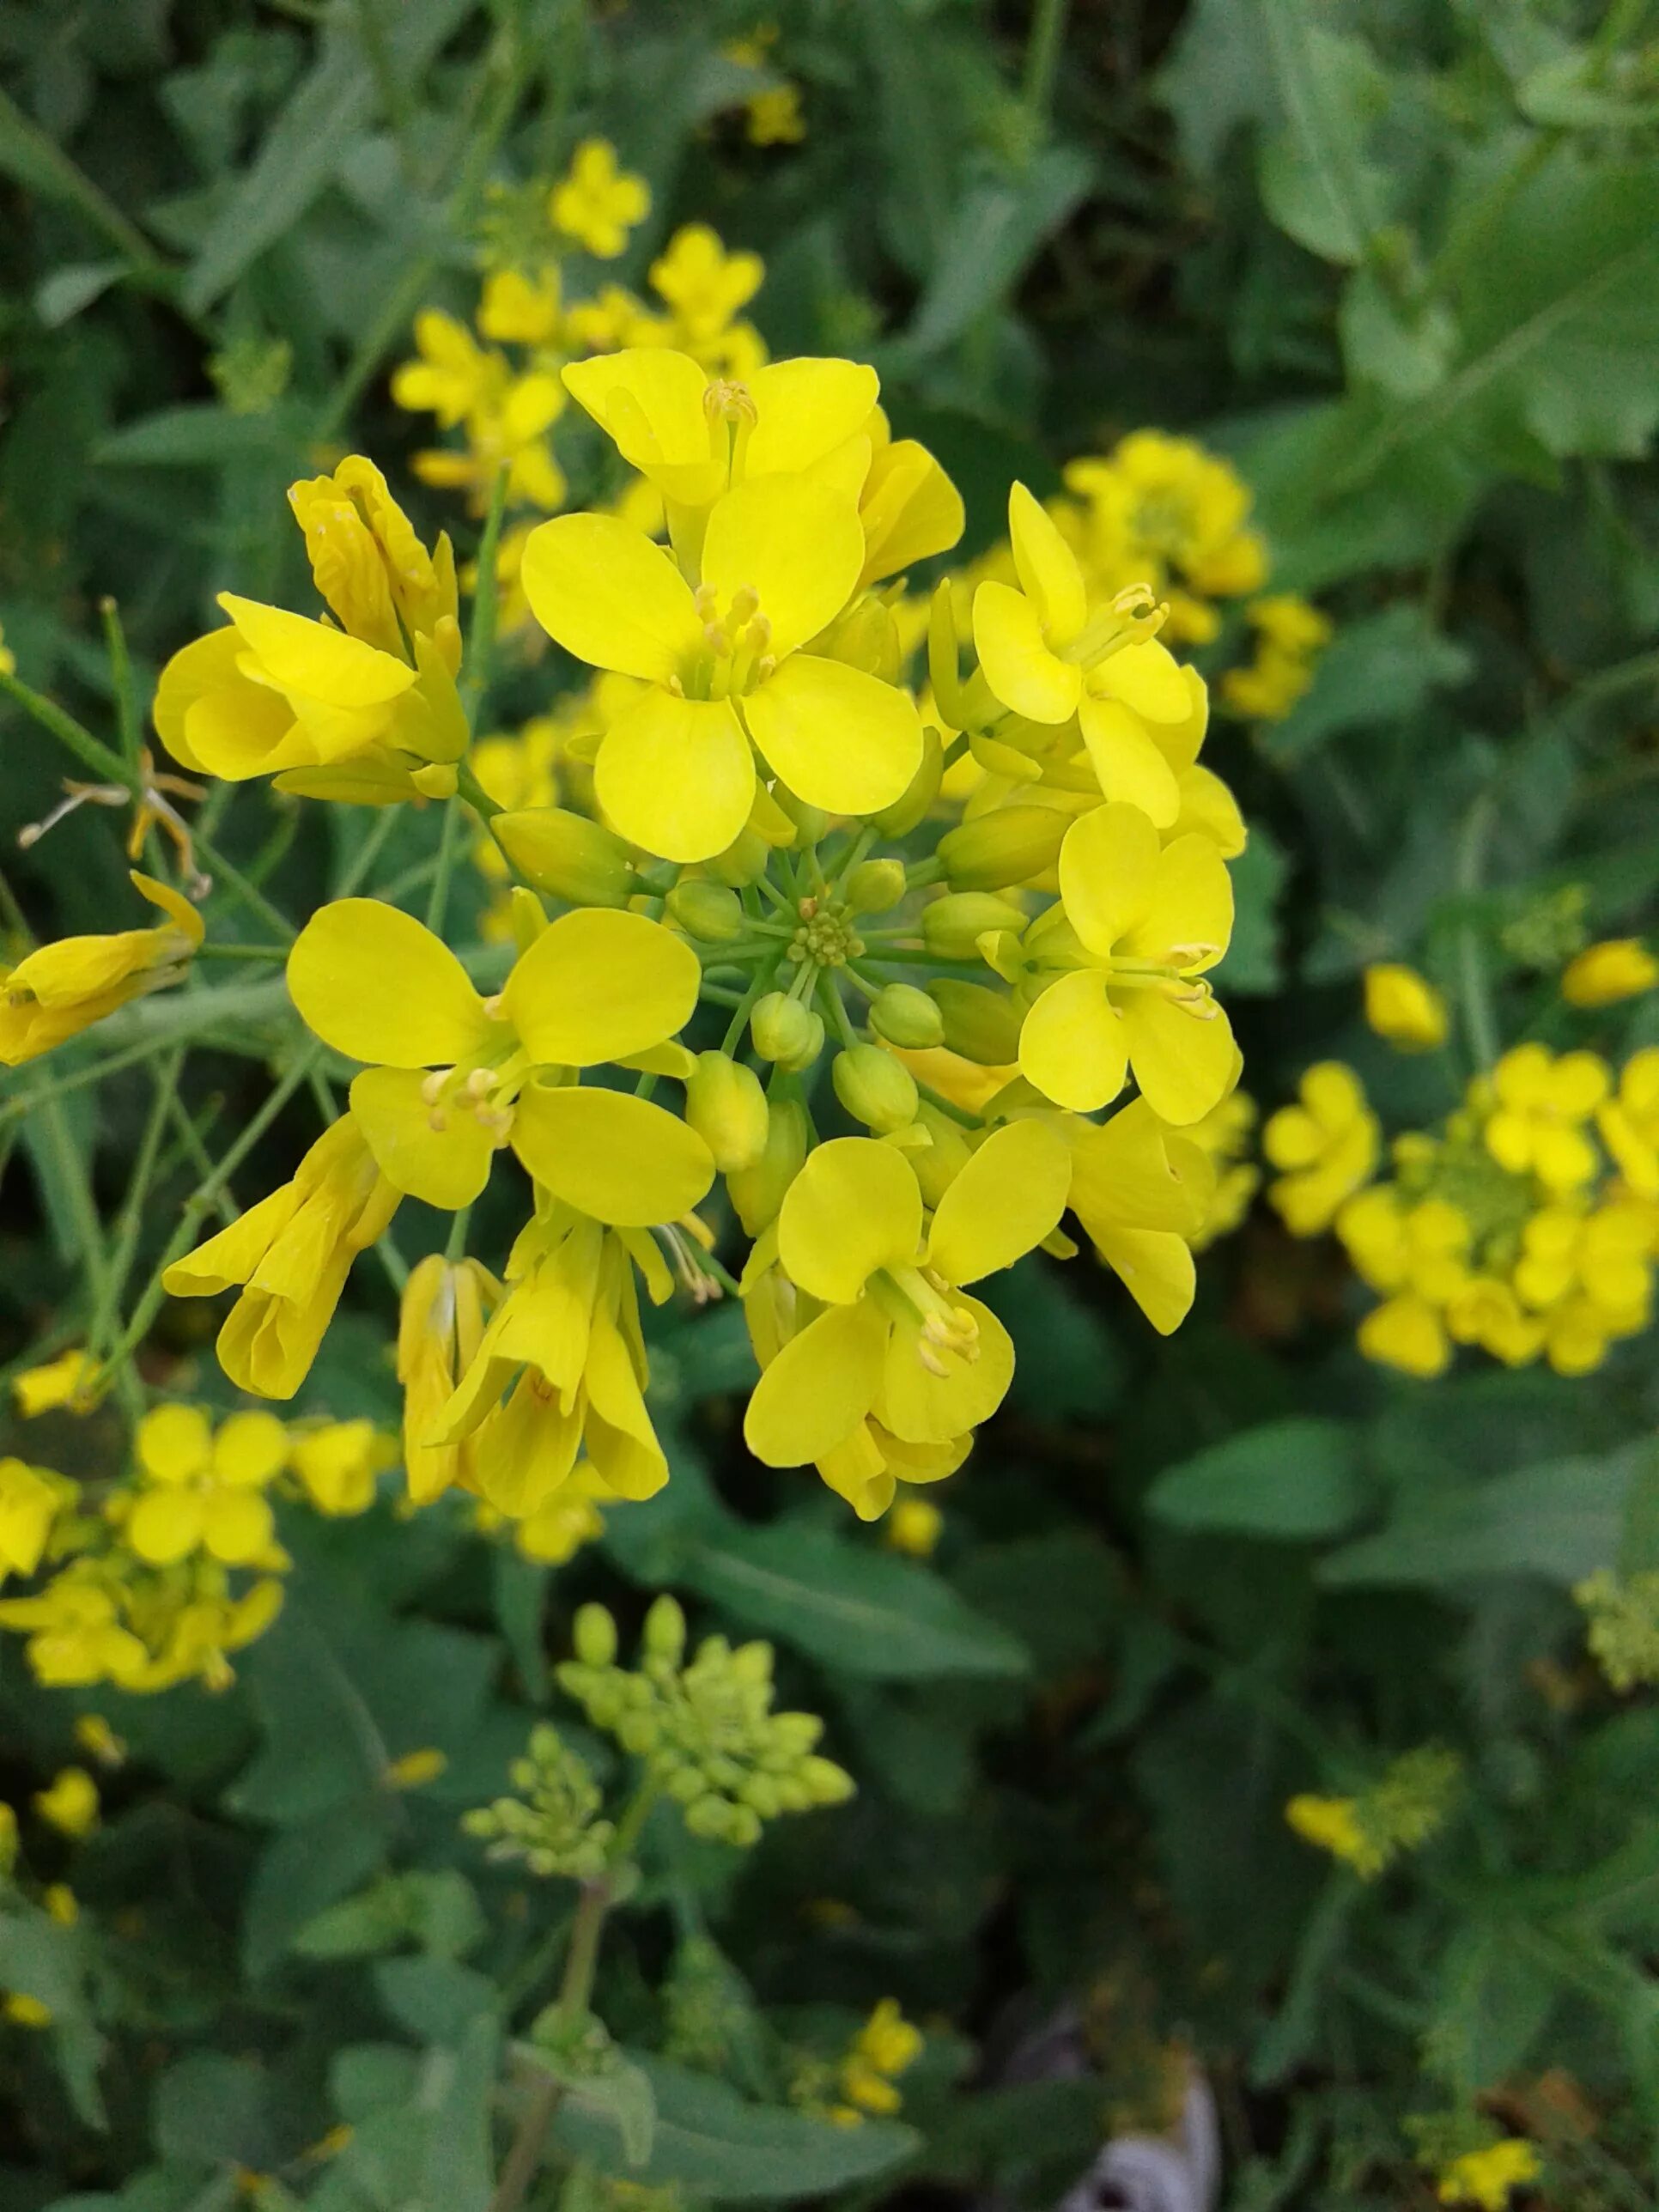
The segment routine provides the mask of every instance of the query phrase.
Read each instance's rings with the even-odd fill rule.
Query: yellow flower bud
[[[514,865],[536,887],[580,906],[624,907],[635,888],[629,848],[611,832],[589,818],[559,807],[533,807],[495,815],[491,828]]]
[[[907,1127],[915,1118],[919,1098],[915,1080],[907,1068],[890,1054],[873,1044],[859,1044],[840,1052],[833,1063],[832,1079],[836,1095],[848,1113],[878,1133],[889,1133]]]
[[[1438,990],[1413,969],[1401,964],[1381,963],[1366,968],[1364,978],[1365,1016],[1373,1031],[1404,1051],[1431,1050],[1444,1042],[1449,1028],[1446,1002]]]
[[[977,1065],[999,1067],[1012,1065],[1018,1058],[1020,1020],[1012,1000],[1006,995],[980,986],[951,979],[939,979],[929,985],[929,993],[939,1005],[944,1021],[944,1042],[950,1049]]]
[[[731,845],[705,864],[721,882],[738,888],[754,883],[765,873],[772,848],[755,830],[746,826]]]
[[[773,788],[772,797],[788,820],[794,824],[798,833],[797,842],[804,847],[821,841],[827,831],[830,817],[823,809],[803,801],[780,783]]]
[[[875,859],[864,861],[848,873],[842,890],[847,906],[856,915],[878,914],[890,911],[902,901],[906,890],[906,872],[902,862],[893,859]]]
[[[775,1219],[788,1188],[805,1159],[811,1139],[811,1124],[804,1104],[794,1099],[769,1100],[767,1139],[761,1158],[750,1167],[728,1174],[726,1189],[745,1233],[752,1238]]]
[[[807,1065],[817,1052],[811,1050],[816,1015],[798,1000],[775,990],[759,999],[750,1015],[750,1032],[756,1051],[764,1059],[789,1065],[796,1064],[804,1052],[808,1054]],[[822,1024],[817,1022],[818,1039],[822,1042]]]
[[[1064,837],[1074,817],[1053,807],[1014,805],[965,822],[941,836],[937,850],[947,880],[954,890],[994,890],[1021,884],[1045,872],[1055,864]]]
[[[920,1050],[941,1044],[944,1036],[944,1018],[936,1002],[923,990],[913,985],[896,983],[884,987],[870,1006],[870,1024],[880,1036],[898,1046]]]
[[[764,1090],[753,1070],[716,1050],[698,1054],[697,1064],[686,1086],[686,1121],[708,1146],[719,1171],[729,1174],[753,1167],[764,1155],[769,1124]]]
[[[922,762],[902,797],[871,817],[884,836],[902,837],[917,826],[937,801],[944,773],[944,754],[939,732],[931,726],[924,726]]]
[[[941,957],[968,958],[975,957],[980,938],[988,933],[1019,933],[1027,919],[1018,907],[988,892],[965,891],[948,894],[924,908],[921,916],[921,933],[928,951]]]
[[[1562,997],[1573,1006],[1588,1009],[1604,1006],[1646,992],[1659,983],[1659,961],[1636,939],[1605,940],[1589,946],[1570,962],[1560,980]]]
[[[709,943],[732,943],[743,936],[746,926],[742,907],[733,890],[704,879],[692,878],[678,884],[667,896],[665,906],[668,917],[690,937]]]
[[[608,1667],[614,1662],[617,1648],[616,1621],[605,1607],[596,1603],[587,1603],[578,1608],[574,1625],[574,1648],[580,1661],[586,1666],[596,1668]]]

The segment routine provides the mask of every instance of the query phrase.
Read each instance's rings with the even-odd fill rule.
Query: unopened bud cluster
[[[489,1843],[492,1858],[521,1858],[535,1875],[590,1880],[603,1871],[615,1834],[613,1823],[600,1817],[602,1794],[584,1759],[565,1744],[552,1724],[543,1723],[532,1730],[525,1756],[514,1762],[509,1777],[519,1796],[501,1797],[463,1816],[465,1831]]]

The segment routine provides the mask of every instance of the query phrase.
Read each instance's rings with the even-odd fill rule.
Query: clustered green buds
[[[1572,1596],[1587,1615],[1587,1644],[1612,1687],[1622,1694],[1659,1680],[1659,1572],[1643,1571],[1624,1578],[1604,1569],[1575,1586]]]
[[[686,1623],[678,1602],[666,1594],[655,1600],[646,1620],[637,1672],[616,1666],[616,1624],[603,1607],[582,1607],[575,1623],[576,1657],[557,1669],[560,1684],[683,1807],[687,1826],[696,1836],[747,1846],[758,1840],[764,1820],[845,1801],[854,1787],[845,1770],[815,1752],[823,1723],[810,1713],[773,1712],[772,1648],[760,1640],[733,1649],[724,1637],[706,1638],[685,1664]]]
[[[494,1858],[522,1858],[534,1874],[590,1881],[603,1871],[614,1837],[614,1824],[599,1817],[601,1792],[585,1761],[564,1743],[551,1723],[540,1723],[532,1729],[525,1756],[515,1761],[508,1772],[519,1796],[505,1796],[464,1815],[462,1825],[467,1832],[489,1842]]]

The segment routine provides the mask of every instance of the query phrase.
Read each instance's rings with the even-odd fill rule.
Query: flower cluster
[[[1352,1867],[1363,1881],[1376,1880],[1401,1852],[1419,1848],[1444,1825],[1462,1768],[1455,1754],[1440,1747],[1426,1746],[1398,1757],[1373,1784],[1353,1796],[1331,1797],[1304,1793],[1291,1799],[1285,1808],[1286,1822],[1300,1838]]]
[[[217,1688],[231,1680],[228,1655],[257,1639],[277,1616],[289,1558],[277,1539],[272,1496],[287,1493],[331,1516],[360,1513],[374,1500],[378,1474],[395,1458],[395,1448],[366,1420],[286,1424],[264,1411],[233,1414],[217,1426],[197,1407],[164,1403],[137,1422],[131,1474],[97,1489],[16,1459],[0,1460],[0,1581],[45,1579],[32,1591],[0,1599],[0,1625],[25,1635],[27,1658],[38,1680],[52,1686],[82,1686],[106,1680],[127,1692],[156,1692],[194,1678]]]
[[[1224,705],[1237,716],[1254,720],[1281,720],[1310,690],[1316,666],[1334,633],[1329,617],[1304,599],[1294,594],[1272,594],[1255,600],[1246,609],[1246,619],[1255,635],[1255,653],[1251,663],[1225,672],[1220,691]]]
[[[1659,1680],[1659,1571],[1639,1571],[1626,1577],[1604,1568],[1574,1586],[1573,1597],[1587,1616],[1586,1642],[1612,1687],[1622,1694]]]
[[[1524,2138],[1501,2136],[1491,2120],[1479,2110],[1462,2109],[1438,2114],[1410,2116],[1405,2120],[1406,2131],[1413,2139],[1417,2165],[1435,2177],[1436,2196],[1442,2204],[1477,2208],[1477,2212],[1505,2212],[1514,2191],[1540,2179],[1544,2170],[1535,2146]]]
[[[462,1824],[467,1832],[489,1843],[491,1858],[521,1858],[534,1875],[591,1880],[603,1870],[615,1838],[615,1824],[599,1817],[604,1796],[586,1761],[564,1742],[551,1723],[542,1723],[533,1728],[524,1755],[510,1768],[510,1780],[520,1796],[504,1796],[465,1814]]]

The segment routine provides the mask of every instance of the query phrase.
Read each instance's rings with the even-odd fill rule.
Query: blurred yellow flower
[[[275,1539],[275,1519],[265,1490],[289,1462],[289,1436],[275,1416],[261,1413],[234,1413],[215,1431],[201,1408],[172,1404],[151,1409],[138,1424],[134,1446],[145,1485],[124,1526],[126,1540],[139,1557],[155,1565],[183,1560],[199,1547],[226,1565],[246,1565],[264,1560]]]
[[[1441,2203],[1450,2206],[1468,2205],[1479,2208],[1479,2212],[1504,2212],[1514,2190],[1538,2179],[1542,2168],[1534,2145],[1521,2139],[1507,2138],[1486,2148],[1462,2154],[1446,2166],[1438,2178],[1437,2193]]]
[[[34,1794],[32,1802],[39,1816],[70,1839],[83,1839],[99,1824],[100,1798],[96,1784],[86,1770],[73,1766],[62,1769],[47,1788]]]
[[[615,147],[598,137],[580,143],[565,177],[551,189],[546,207],[550,223],[599,258],[614,258],[625,249],[629,232],[644,220],[651,209],[651,193],[643,179],[618,168]]]
[[[1311,1238],[1330,1227],[1343,1203],[1370,1179],[1380,1150],[1380,1128],[1355,1073],[1340,1062],[1321,1062],[1306,1071],[1299,1086],[1299,1103],[1275,1111],[1263,1128],[1262,1147],[1266,1158],[1280,1172],[1267,1194],[1293,1236]]]
[[[1648,992],[1659,983],[1659,962],[1637,938],[1601,941],[1589,946],[1571,961],[1560,978],[1561,994],[1568,1003],[1581,1008],[1598,1008]]]
[[[1405,1052],[1433,1049],[1445,1042],[1449,1026],[1447,1006],[1442,993],[1415,970],[1401,963],[1378,963],[1367,967],[1364,974],[1364,1009],[1367,1024],[1378,1035]]]

